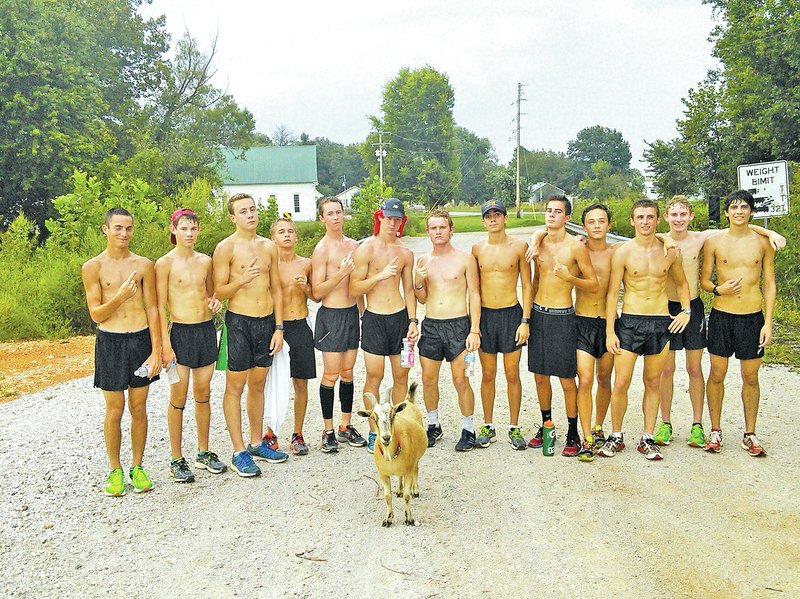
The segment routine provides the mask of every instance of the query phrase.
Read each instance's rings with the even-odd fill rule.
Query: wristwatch
[[[718,286],[716,285],[714,285],[712,292],[715,296],[720,296],[720,294],[718,290]]]
[[[528,318],[522,317],[521,322],[521,324],[529,324],[530,322],[530,318]]]
[[[419,324],[419,320],[416,318],[410,318],[408,323]]]
[[[276,324],[274,329],[282,331],[284,330],[284,326],[281,322],[281,324]]]
[[[689,307],[681,309],[681,312],[688,315],[691,315],[691,308]]]

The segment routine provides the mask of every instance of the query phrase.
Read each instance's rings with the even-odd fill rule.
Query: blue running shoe
[[[370,453],[374,453],[374,449],[377,436],[377,433],[373,431],[370,431],[368,435],[368,439],[367,448]]]
[[[275,464],[285,462],[289,456],[285,453],[271,448],[267,442],[262,440],[263,441],[254,447],[248,443],[247,451],[253,458]]]
[[[261,475],[261,471],[254,462],[253,459],[247,451],[241,451],[243,452],[234,453],[231,462],[231,467],[240,477],[253,477]]]

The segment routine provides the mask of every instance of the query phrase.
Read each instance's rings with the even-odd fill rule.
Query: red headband
[[[383,211],[379,209],[375,211],[373,216],[374,220],[373,235],[376,236],[379,234],[380,228],[380,219],[384,217]],[[397,233],[397,237],[402,237],[404,228],[408,218],[405,214],[402,221]]]

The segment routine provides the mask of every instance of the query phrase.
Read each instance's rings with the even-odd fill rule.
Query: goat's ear
[[[357,413],[358,415],[366,418],[370,418],[372,414],[372,412],[368,412],[364,410],[359,410]]]
[[[394,411],[395,413],[399,412],[403,410],[407,407],[408,403],[405,401],[401,402],[401,403],[394,407]]]

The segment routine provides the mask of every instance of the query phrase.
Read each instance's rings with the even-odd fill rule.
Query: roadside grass
[[[800,311],[791,307],[784,307],[778,306],[775,312],[772,343],[766,349],[764,361],[768,363],[786,365],[795,370],[800,370]]]

